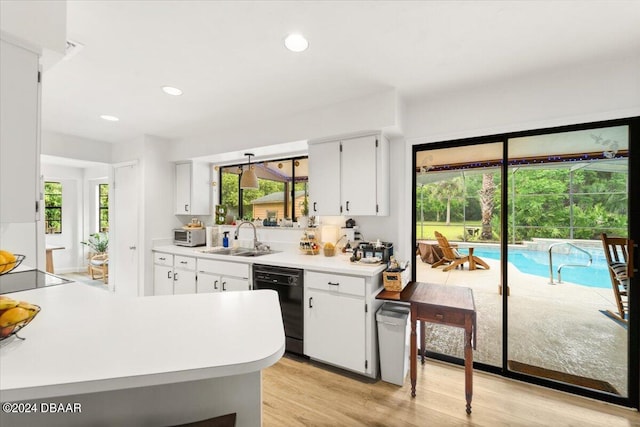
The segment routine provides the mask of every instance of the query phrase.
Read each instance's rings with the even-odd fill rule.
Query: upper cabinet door
[[[342,140],[341,194],[342,206],[342,215],[376,215],[377,195],[377,172],[376,154],[377,150],[376,143],[378,138],[374,135]]]
[[[340,151],[340,140],[309,145],[309,215],[341,215],[340,196],[340,164],[341,160]]]
[[[175,215],[211,215],[211,168],[209,164],[204,162],[189,162],[187,163],[176,163],[175,201]]]
[[[0,48],[0,207],[0,223],[34,223],[36,219],[36,206],[39,190],[38,166],[39,162],[39,84],[38,79],[39,59],[37,54],[2,40]]]
[[[175,214],[191,214],[191,164],[187,163],[182,163],[180,164],[176,164],[176,178],[175,201]]]

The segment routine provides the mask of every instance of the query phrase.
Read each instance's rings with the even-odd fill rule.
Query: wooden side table
[[[63,246],[46,246],[46,272],[54,274],[54,269],[53,256],[52,254],[53,250],[63,250],[66,248]]]
[[[411,315],[410,373],[412,389],[411,395],[415,398],[416,392],[417,368],[417,340],[416,325],[419,320],[421,324],[421,347],[424,347],[425,339],[424,322],[428,322],[463,328],[465,332],[464,343],[465,388],[466,408],[467,415],[471,413],[473,373],[473,351],[476,347],[476,313],[472,290],[470,288],[417,282],[410,282],[402,292],[392,292],[384,290],[377,295],[375,299],[406,302],[410,303]],[[421,361],[424,365],[424,348],[421,348]]]

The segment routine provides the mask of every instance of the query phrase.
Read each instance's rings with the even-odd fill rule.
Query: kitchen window
[[[291,219],[295,221],[298,217],[308,215],[307,206],[308,157],[303,157],[282,159],[274,159],[262,162],[253,162],[252,166],[258,178],[259,188],[241,190],[240,185],[240,177],[247,165],[245,163],[220,167],[220,176],[221,188],[219,203],[227,208],[227,214],[235,219],[254,220],[271,220],[272,225],[278,224],[283,219]]]
[[[45,216],[45,230],[46,234],[61,234],[62,226],[62,184],[59,182],[46,181],[44,188]]]
[[[109,184],[98,184],[98,232],[108,232],[109,226]]]

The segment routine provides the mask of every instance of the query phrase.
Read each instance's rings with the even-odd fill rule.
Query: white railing
[[[558,277],[558,283],[562,283],[561,276],[561,271],[563,267],[571,266],[572,267],[588,267],[592,265],[592,256],[589,252],[584,249],[577,246],[569,242],[561,242],[550,245],[548,250],[549,256],[549,268],[550,280],[549,284],[554,284],[553,273],[553,254],[552,249],[557,246],[562,245],[566,245],[576,249],[581,252],[585,253],[589,258],[587,264],[563,264],[559,265],[557,269]]]

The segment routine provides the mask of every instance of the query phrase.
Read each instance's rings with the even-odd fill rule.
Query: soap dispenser
[[[223,247],[225,247],[225,248],[229,247],[229,236],[228,238],[229,233],[230,232],[227,231],[223,232],[224,237],[223,238]]]

